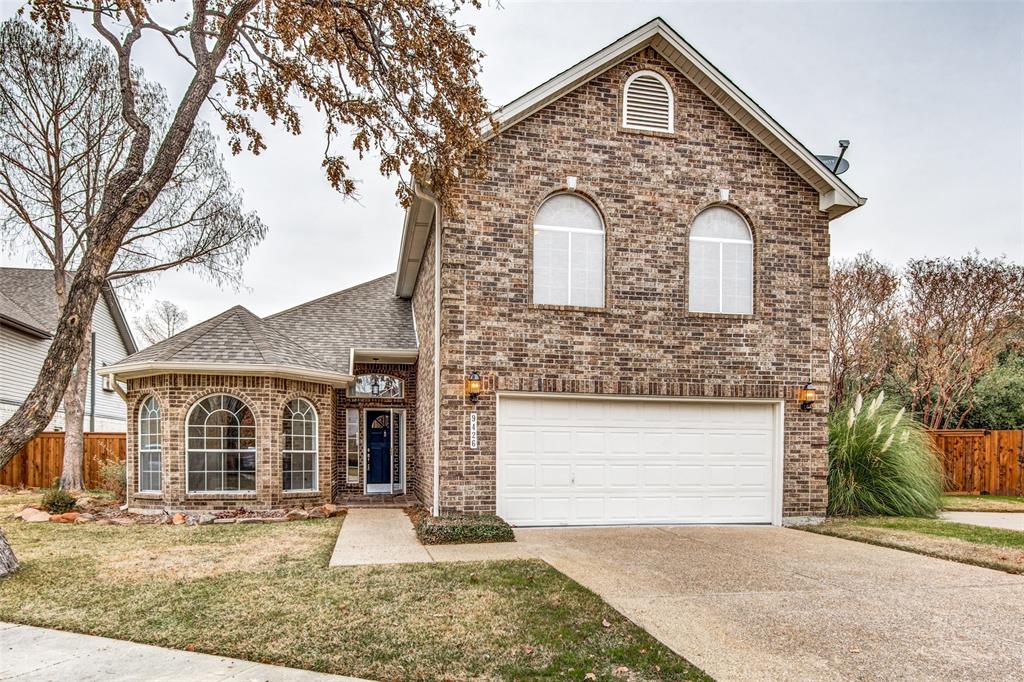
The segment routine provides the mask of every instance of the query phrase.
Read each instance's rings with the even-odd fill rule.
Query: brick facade
[[[333,458],[335,399],[334,389],[329,385],[267,377],[165,374],[128,380],[127,483],[129,505],[134,508],[159,508],[190,510],[216,510],[242,507],[261,510],[274,508],[312,506],[332,500],[332,483],[335,474]],[[185,423],[190,408],[204,397],[220,393],[229,394],[241,399],[252,410],[256,424],[256,491],[251,493],[189,493],[186,486]],[[312,403],[318,416],[318,492],[286,492],[282,490],[281,457],[284,407],[294,398],[304,398]],[[160,493],[138,493],[138,413],[143,401],[154,395],[160,406],[161,430],[162,488]]]
[[[827,383],[828,218],[818,209],[819,193],[742,128],[657,53],[647,48],[496,136],[488,145],[484,177],[463,179],[443,221],[441,277],[441,511],[491,512],[495,510],[496,390],[611,395],[757,398],[785,399],[783,514],[787,516],[824,515],[826,504],[826,416],[824,399],[810,412],[801,412],[795,399],[796,388],[810,380],[824,390]],[[606,304],[599,310],[531,304],[532,216],[546,197],[565,189],[566,176],[578,177],[578,191],[598,206],[606,226]],[[754,236],[754,311],[752,315],[697,314],[688,312],[688,229],[697,213],[718,201],[721,187],[731,190],[729,205],[746,216]],[[669,80],[675,95],[675,133],[654,135],[620,128],[622,86],[627,77],[642,67],[657,70]],[[474,369],[484,377],[484,393],[474,406],[464,396],[464,377]],[[468,445],[468,414],[478,412],[479,448]],[[420,321],[429,297],[417,295],[413,300]],[[416,294],[432,274],[421,272]],[[420,323],[421,354],[426,350]]]

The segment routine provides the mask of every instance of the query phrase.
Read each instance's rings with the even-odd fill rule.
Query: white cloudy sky
[[[972,250],[1024,260],[1024,3],[772,3],[518,2],[502,0],[501,7],[491,5],[465,15],[479,29],[474,43],[486,53],[482,78],[485,94],[494,106],[506,103],[651,18],[661,16],[816,153],[835,153],[838,138],[849,138],[851,170],[843,177],[870,202],[832,225],[832,255],[844,258],[868,249],[893,264],[919,256],[955,256]],[[359,201],[343,199],[328,187],[320,167],[323,140],[314,122],[300,138],[272,132],[267,153],[227,158],[227,163],[248,202],[271,228],[268,238],[255,251],[245,270],[246,289],[224,292],[185,273],[164,274],[149,295],[183,304],[194,323],[239,302],[261,316],[394,270],[403,215],[394,198],[394,180],[380,178],[371,163],[355,165],[361,179]],[[180,92],[184,78],[162,46],[154,41],[144,54],[148,76],[163,83],[173,95]],[[5,265],[25,264],[22,254],[0,255]],[[0,0],[4,18],[21,4]]]

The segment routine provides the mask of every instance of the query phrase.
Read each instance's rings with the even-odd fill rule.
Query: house
[[[35,384],[50,346],[59,318],[53,271],[46,269],[0,268],[0,423],[7,420],[16,411]],[[95,354],[97,368],[116,363],[137,350],[128,324],[116,295],[109,286],[105,286],[94,310],[92,328],[96,337]],[[87,388],[84,424],[85,431],[125,432],[126,428],[126,405],[109,380],[95,375]],[[64,411],[61,406],[45,430],[65,430]]]
[[[461,179],[444,211],[422,185],[406,214],[396,273],[261,319],[239,306],[106,369],[128,383],[131,505],[181,508],[284,507],[371,495],[412,495],[435,513],[497,513],[517,525],[588,525],[642,523],[768,523],[824,515],[826,507],[826,400],[808,401],[802,387],[827,384],[827,346],[829,223],[865,202],[662,20],[656,18],[497,111],[498,131],[486,129],[485,175]]]

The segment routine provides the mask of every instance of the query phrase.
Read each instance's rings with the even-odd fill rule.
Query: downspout
[[[413,192],[418,198],[430,202],[434,209],[434,228],[435,232],[434,259],[434,354],[434,364],[433,447],[433,495],[432,516],[439,516],[440,458],[440,416],[441,394],[441,345],[440,341],[441,327],[440,319],[441,309],[441,237],[442,225],[440,205],[432,195],[423,191],[418,182],[413,181]]]

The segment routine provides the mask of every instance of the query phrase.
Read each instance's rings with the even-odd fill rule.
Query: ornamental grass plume
[[[829,419],[829,497],[828,514],[833,515],[873,515],[935,517],[939,509],[942,490],[942,471],[928,435],[921,424],[907,416],[904,409],[886,401],[884,392],[879,392],[864,409],[864,397],[859,394],[833,412]]]

